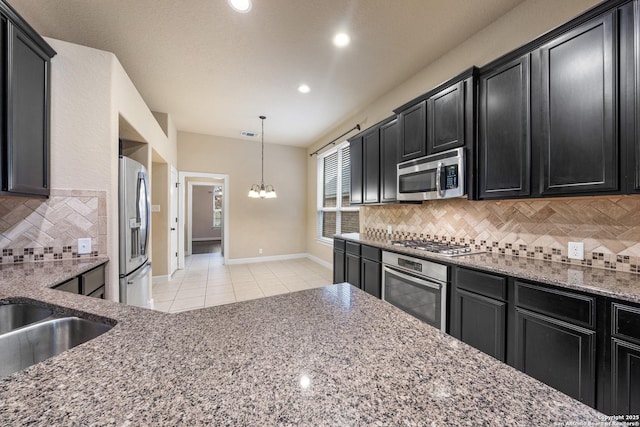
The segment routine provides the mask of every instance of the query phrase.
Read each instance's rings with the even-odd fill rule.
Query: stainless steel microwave
[[[465,186],[465,148],[459,148],[401,163],[397,164],[397,197],[399,201],[416,201],[462,197],[466,195]]]

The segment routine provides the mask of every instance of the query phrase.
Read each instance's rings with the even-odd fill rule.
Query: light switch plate
[[[78,241],[78,254],[90,254],[91,252],[91,238],[79,238]]]

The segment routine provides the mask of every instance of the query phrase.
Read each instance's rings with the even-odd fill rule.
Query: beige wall
[[[54,39],[45,39],[58,52],[52,61],[51,172],[52,190],[97,190],[106,192],[106,253],[110,260],[107,276],[107,299],[118,300],[118,146],[120,117],[124,118],[142,142],[149,144],[154,150],[146,150],[146,167],[151,170],[151,152],[157,157],[156,161],[175,165],[177,161],[176,131],[169,117],[167,121],[167,136],[145,104],[116,57],[110,53]]]
[[[152,265],[153,276],[155,277],[168,275],[169,267],[169,235],[166,231],[170,228],[169,223],[170,206],[169,203],[169,195],[167,191],[169,179],[169,166],[165,163],[161,163],[153,162],[151,170],[151,204],[159,206],[160,211],[151,213]]]
[[[178,132],[178,163],[180,172],[190,172],[224,174],[229,175],[229,215],[227,219],[229,227],[229,247],[227,248],[230,260],[236,259],[304,253],[306,249],[306,218],[304,214],[306,197],[306,149],[274,144],[265,144],[265,183],[274,185],[278,195],[277,199],[249,199],[247,195],[251,185],[260,182],[260,142],[242,140],[183,132]],[[263,248],[263,254],[259,254],[259,248]]]
[[[309,154],[359,123],[366,129],[394,113],[393,109],[414,98],[472,66],[482,66],[576,16],[600,1],[594,0],[530,0],[521,4],[434,62],[417,74],[378,99],[366,108],[347,118],[343,123],[331,130],[308,149]],[[328,262],[332,262],[332,251],[330,246],[317,241],[316,234],[317,160],[315,156],[307,160],[307,230],[306,234],[308,243],[307,252]]]

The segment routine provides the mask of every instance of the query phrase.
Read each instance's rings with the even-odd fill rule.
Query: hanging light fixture
[[[262,122],[262,130],[261,135],[262,153],[261,157],[262,161],[261,170],[261,181],[260,185],[256,184],[252,185],[249,192],[248,197],[253,198],[275,198],[277,197],[275,189],[272,185],[266,185],[265,187],[264,180],[264,120],[267,118],[264,116],[259,116]]]

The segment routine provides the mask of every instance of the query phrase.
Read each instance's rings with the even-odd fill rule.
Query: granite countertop
[[[354,233],[335,236],[343,239],[373,246],[386,250],[458,266],[480,269],[490,272],[507,275],[522,279],[534,281],[632,302],[640,303],[640,274],[629,273],[561,263],[493,253],[489,252],[452,257],[391,245],[388,241],[367,238]]]
[[[98,264],[62,261],[53,265],[3,267],[0,300],[33,299],[57,305],[74,312],[113,320],[114,328],[95,339],[27,369],[0,380],[0,418],[5,425],[258,425],[550,425],[563,422],[598,422],[602,414],[533,379],[346,283],[172,315],[48,289],[53,284]]]

